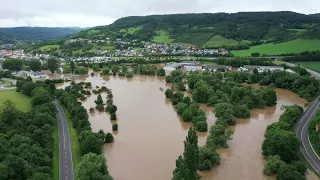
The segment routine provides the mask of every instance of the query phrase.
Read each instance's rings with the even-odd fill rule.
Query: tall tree
[[[198,138],[196,132],[194,128],[190,128],[188,132],[188,136],[187,136],[185,141],[184,142],[184,149],[183,158],[180,156],[176,162],[176,168],[173,173],[173,180],[195,180],[200,179],[200,175],[197,172],[197,171],[199,164],[199,157]]]
[[[75,65],[73,60],[71,60],[70,65],[71,73],[73,74],[74,73]]]
[[[22,60],[18,59],[15,59],[9,58],[5,60],[2,65],[3,69],[7,69],[13,71],[17,71],[21,70],[23,64]]]
[[[53,73],[58,69],[59,65],[59,61],[57,59],[51,58],[47,60],[47,65],[49,70]]]
[[[94,180],[110,180],[114,179],[109,175],[108,169],[107,171],[107,166],[106,159],[102,156],[104,155],[99,155],[92,153],[87,153],[89,154],[85,154],[82,158],[81,161],[76,170],[76,176],[78,180],[89,180],[87,179]]]
[[[38,60],[31,60],[29,64],[31,70],[34,71],[40,71],[41,69],[41,62]]]

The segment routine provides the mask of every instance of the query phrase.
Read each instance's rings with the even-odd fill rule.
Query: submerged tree
[[[183,158],[180,156],[176,162],[176,168],[173,173],[173,180],[195,180],[200,179],[200,175],[197,172],[199,164],[199,157],[198,138],[196,132],[194,128],[190,128],[188,132],[188,136],[187,136],[185,141],[184,142],[184,149]]]

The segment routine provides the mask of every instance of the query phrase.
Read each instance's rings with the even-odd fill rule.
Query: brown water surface
[[[90,114],[90,121],[93,131],[98,131],[101,129],[107,132],[112,132],[112,123],[119,123],[119,132],[113,132],[115,138],[114,143],[104,145],[103,151],[107,159],[108,167],[111,174],[115,180],[167,180],[171,179],[177,157],[183,153],[183,142],[191,124],[182,122],[176,113],[170,101],[165,98],[164,93],[160,88],[166,89],[167,86],[163,77],[143,76],[137,76],[129,79],[110,76],[85,76],[76,78],[76,82],[85,81],[90,81],[93,87],[98,86],[106,86],[112,89],[114,97],[114,103],[118,108],[117,114],[118,120],[115,122],[111,122],[108,113],[98,113]],[[280,89],[276,89],[278,97],[278,105],[268,108],[252,110],[250,119],[238,120],[238,125],[231,127],[235,132],[232,139],[229,143],[229,149],[218,149],[221,156],[221,166],[216,166],[209,172],[201,173],[203,180],[231,180],[236,179],[251,180],[268,179],[262,172],[265,161],[261,154],[261,147],[264,137],[264,132],[267,126],[272,123],[277,121],[282,113],[281,106],[297,104],[303,106],[306,101],[290,91]],[[213,110],[214,108],[201,105],[206,114],[208,120],[208,124],[212,125],[216,120]],[[95,106],[94,102],[98,95],[92,95],[82,104],[88,109]],[[207,133],[198,133],[199,137],[199,144],[204,146]],[[313,173],[308,173],[308,179],[318,179]],[[60,88],[69,84],[68,83],[60,84]],[[103,100],[106,100],[106,94],[102,93]]]

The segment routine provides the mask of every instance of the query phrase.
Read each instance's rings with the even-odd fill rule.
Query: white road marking
[[[305,149],[307,154],[314,164],[310,163],[313,168],[317,171],[319,171],[320,169],[320,168],[312,157],[307,150],[305,146],[305,144],[303,140],[303,136],[304,132],[305,129],[307,124],[309,124],[308,122],[315,112],[318,110],[319,104],[317,101],[316,103],[312,105],[311,110],[313,106],[316,105],[316,107],[312,112],[311,114],[306,121],[303,127],[302,126],[301,137],[300,135],[302,142],[303,148]],[[311,147],[314,152],[314,153],[318,158],[319,159],[320,159],[316,152],[314,150],[311,143],[309,137],[309,133],[308,136],[308,140]],[[315,164],[316,168],[314,166]],[[303,154],[306,156],[304,153]]]
[[[68,124],[66,124],[68,135],[69,136],[65,136],[65,133],[64,122],[68,123],[67,120],[66,116],[62,108],[58,102],[56,102],[57,107],[59,116],[61,121],[58,122],[62,123],[63,136],[64,144],[64,150],[65,150],[66,142],[66,138],[68,138],[69,139],[69,143],[71,146],[70,137],[70,132],[69,134]],[[68,158],[71,163],[71,175],[72,175],[71,179],[74,180],[73,163],[72,159],[72,155],[71,148],[69,148],[70,154],[69,158]],[[67,165],[65,160],[66,169],[67,172]],[[66,159],[66,151],[63,152],[65,152],[65,158]],[[60,143],[60,139],[59,137],[59,141]],[[67,180],[67,175],[66,178]],[[60,133],[59,134],[60,136]]]

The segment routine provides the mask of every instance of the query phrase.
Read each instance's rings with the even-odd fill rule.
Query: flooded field
[[[104,154],[107,158],[109,171],[115,180],[167,180],[171,179],[177,157],[183,153],[183,142],[191,124],[182,122],[179,118],[169,100],[166,100],[164,93],[160,88],[166,89],[168,86],[165,82],[164,77],[144,76],[136,76],[133,78],[125,78],[95,75],[95,76],[76,77],[76,82],[85,81],[91,82],[93,87],[98,86],[105,86],[112,89],[114,97],[114,104],[118,106],[117,114],[119,127],[118,132],[113,132],[115,139],[114,143],[104,146]],[[297,104],[302,106],[307,102],[295,94],[289,91],[277,89],[278,103],[276,106],[251,111],[251,119],[238,120],[238,125],[231,127],[235,132],[232,139],[229,143],[229,149],[218,149],[221,156],[221,166],[216,166],[209,172],[201,173],[202,179],[207,180],[215,179],[216,180],[241,179],[246,180],[250,179],[254,180],[267,179],[262,173],[263,167],[265,162],[261,154],[261,147],[265,130],[268,125],[277,121],[282,113],[281,106]],[[93,131],[98,131],[101,129],[107,132],[112,132],[112,123],[107,113],[99,113],[90,114],[90,120]],[[214,108],[202,105],[208,119],[208,124],[212,125],[216,120],[213,110]],[[88,109],[95,106],[94,102],[98,95],[92,95],[82,104]],[[199,133],[199,142],[201,146],[205,143],[207,133]],[[307,179],[317,179],[315,175],[310,173]],[[106,100],[106,93],[102,93],[103,100]],[[60,88],[69,84],[68,83],[60,84]]]

